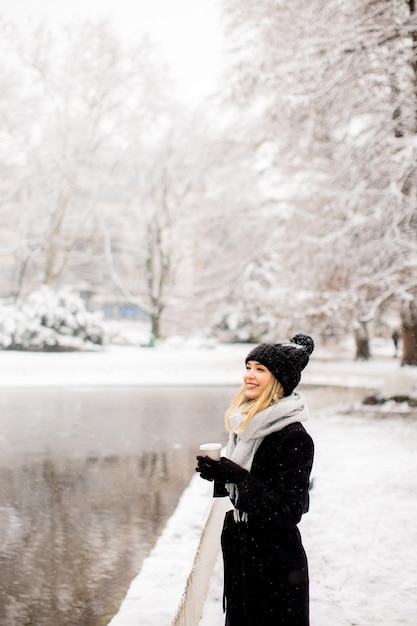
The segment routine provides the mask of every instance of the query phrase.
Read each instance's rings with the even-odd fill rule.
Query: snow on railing
[[[228,499],[217,499],[213,503],[209,517],[201,537],[201,540],[195,558],[192,569],[188,578],[186,586],[175,616],[172,622],[172,626],[197,626],[201,617],[209,586],[210,580],[219,549],[219,543],[220,533],[225,513],[230,503]]]

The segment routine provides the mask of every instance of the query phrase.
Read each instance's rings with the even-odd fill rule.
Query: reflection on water
[[[226,389],[128,389],[107,390],[2,390],[0,403],[0,626],[100,626],[106,624],[117,609],[131,580],[154,543],[193,473],[198,444],[208,440],[225,440],[222,423],[224,410],[234,390]]]

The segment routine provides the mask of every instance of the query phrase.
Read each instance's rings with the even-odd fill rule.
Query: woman
[[[307,419],[308,411],[302,396],[294,391],[314,348],[314,343],[310,336],[298,334],[288,342],[277,344],[261,344],[253,349],[246,358],[246,371],[243,378],[244,384],[234,398],[225,418],[229,438],[225,456],[216,462],[208,457],[198,456],[198,471],[203,479],[214,481],[214,496],[229,496],[235,508],[226,514],[222,534],[222,546],[224,566],[224,606],[227,626],[309,626],[309,585],[307,561],[297,525],[309,505],[309,478],[313,460],[314,448],[312,440],[301,423]]]

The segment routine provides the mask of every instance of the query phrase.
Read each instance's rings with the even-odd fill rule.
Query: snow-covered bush
[[[0,349],[19,350],[37,350],[44,351],[77,350],[84,348],[88,345],[102,345],[104,341],[104,327],[98,316],[87,311],[82,300],[79,295],[68,289],[56,291],[46,285],[39,290],[30,294],[22,304],[5,304],[0,307]]]
[[[272,330],[276,324],[276,320],[272,319],[267,313],[256,310],[251,311],[241,308],[237,304],[235,309],[225,312],[215,325],[212,331],[214,336],[220,341],[228,343],[257,343],[268,339],[273,335]]]

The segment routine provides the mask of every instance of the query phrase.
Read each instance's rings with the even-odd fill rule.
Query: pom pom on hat
[[[314,343],[313,339],[309,336],[300,333],[295,335],[294,336],[290,341],[290,342],[295,343],[299,345],[304,347],[307,351],[309,355],[313,352],[314,348]]]
[[[285,396],[290,395],[301,380],[301,372],[305,368],[314,349],[314,341],[310,336],[299,333],[292,337],[289,342],[274,344],[260,344],[251,351],[246,358],[245,363],[252,360],[257,361],[266,367],[282,385]]]

